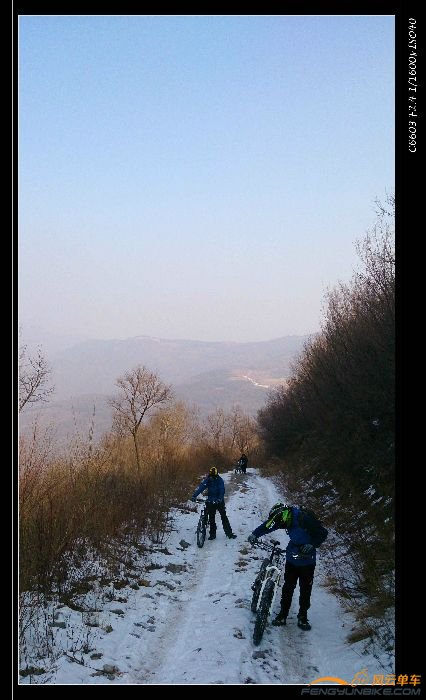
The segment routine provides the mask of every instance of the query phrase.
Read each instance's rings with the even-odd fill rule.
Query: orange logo
[[[341,685],[350,685],[352,686],[364,684],[368,684],[369,680],[367,669],[362,669],[361,671],[357,672],[351,682],[349,683],[341,678],[328,676],[316,679],[309,684],[310,685],[323,682],[334,683]]]
[[[342,685],[349,685],[349,683],[342,679],[336,677],[332,677],[326,676],[327,677],[323,677],[316,679],[309,684],[310,685],[323,682],[331,682],[336,683]]]

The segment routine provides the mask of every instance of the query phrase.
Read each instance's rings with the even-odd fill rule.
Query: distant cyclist
[[[224,500],[225,490],[225,485],[223,480],[220,476],[216,467],[210,468],[208,476],[204,478],[198,487],[194,492],[190,500],[194,501],[199,494],[207,489],[207,496],[206,503],[209,516],[210,535],[208,539],[212,540],[216,538],[216,525],[215,518],[216,510],[220,514],[224,531],[226,535],[229,539],[233,539],[237,537],[233,532],[228,518],[226,513]]]
[[[248,463],[248,459],[244,452],[243,452],[240,457],[238,463],[242,473],[246,474],[246,471]]]

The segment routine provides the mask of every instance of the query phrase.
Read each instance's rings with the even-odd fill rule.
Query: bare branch
[[[39,347],[34,355],[29,355],[26,344],[20,348],[19,365],[19,412],[21,412],[26,405],[48,400],[49,396],[53,393],[54,387],[48,384],[51,372],[51,367]]]

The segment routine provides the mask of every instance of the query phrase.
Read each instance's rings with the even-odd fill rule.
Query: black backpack
[[[298,521],[300,526],[308,532],[311,538],[312,544],[316,547],[320,546],[324,542],[328,535],[328,531],[322,524],[314,512],[308,508],[300,507]]]

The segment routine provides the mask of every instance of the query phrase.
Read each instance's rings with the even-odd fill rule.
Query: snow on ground
[[[363,651],[362,641],[350,646],[345,640],[353,624],[352,618],[342,610],[336,598],[322,586],[321,559],[317,565],[309,617],[313,629],[307,633],[297,628],[298,593],[296,589],[286,627],[275,628],[269,624],[259,646],[255,647],[252,640],[255,615],[250,611],[251,585],[265,554],[247,543],[247,536],[267,515],[272,504],[278,500],[285,500],[285,495],[278,492],[273,482],[251,468],[246,475],[230,473],[223,475],[226,485],[225,501],[228,515],[237,539],[226,539],[217,513],[217,539],[205,542],[203,549],[197,548],[195,533],[198,517],[196,512],[177,512],[170,537],[162,546],[163,552],[154,555],[153,564],[157,566],[143,575],[149,584],[136,590],[129,587],[114,592],[114,599],[102,604],[102,611],[94,613],[80,613],[65,607],[56,610],[55,620],[66,625],[54,629],[57,639],[70,652],[59,657],[53,668],[44,675],[20,678],[20,683],[79,684],[307,684],[321,677],[336,677],[350,682],[358,672],[365,671],[371,679],[374,675],[393,672],[384,656],[380,661]],[[273,534],[285,546],[288,540],[284,530]],[[280,595],[275,600],[274,613],[278,612]],[[38,666],[48,667],[40,658]],[[83,646],[83,652],[71,651]],[[189,547],[180,546],[183,539]]]

